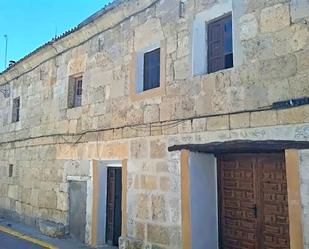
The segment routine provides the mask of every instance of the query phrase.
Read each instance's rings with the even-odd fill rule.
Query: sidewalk
[[[8,243],[10,242],[11,244],[16,243],[32,244],[34,246],[26,248],[37,248],[60,249],[92,249],[92,247],[89,247],[77,241],[72,239],[68,236],[64,238],[59,239],[55,238],[51,238],[42,234],[38,232],[35,228],[26,226],[20,223],[18,223],[4,219],[0,218],[0,234],[2,234],[2,238]],[[115,247],[99,247],[106,249],[115,249]]]

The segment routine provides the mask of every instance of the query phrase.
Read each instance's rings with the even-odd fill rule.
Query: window
[[[83,79],[82,81],[82,76],[77,76],[79,77],[70,77],[69,84],[69,97],[68,104],[69,108],[71,108],[80,107],[82,103],[82,85]]]
[[[10,164],[9,167],[9,177],[13,177],[13,164]]]
[[[210,73],[229,68],[233,67],[233,48],[232,25],[232,15],[229,15],[209,23],[208,26],[208,73]]]
[[[16,97],[18,98],[14,98],[13,101],[12,117],[12,122],[18,122],[20,119],[20,97]]]
[[[137,50],[132,59],[130,77],[131,82],[129,92],[130,90],[130,98],[135,101],[138,100],[151,98],[161,96],[165,93],[166,75],[166,40],[160,41],[150,41],[147,47],[136,48]]]
[[[143,91],[159,87],[160,85],[160,48],[159,48],[149,52],[146,52],[144,55],[143,84]]]

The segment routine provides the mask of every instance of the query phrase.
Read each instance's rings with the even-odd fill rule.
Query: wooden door
[[[284,249],[289,249],[289,230],[288,213],[287,190],[284,157],[282,154],[232,154],[218,157],[219,214],[220,232],[220,248],[225,249],[273,249],[277,248]]]
[[[261,248],[272,249],[276,248],[285,249],[290,248],[289,231],[288,199],[285,163],[284,154],[274,154],[271,156],[265,156],[257,158],[257,164],[259,180],[259,216],[261,220],[260,230],[261,238]]]
[[[118,245],[118,240],[121,235],[121,178],[121,168],[115,168],[109,167],[107,171],[107,194],[106,225],[106,240],[108,245]]]

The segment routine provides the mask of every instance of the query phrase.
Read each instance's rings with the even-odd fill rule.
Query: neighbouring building
[[[302,0],[119,0],[105,7],[70,31],[42,46],[13,65],[0,74],[0,214],[36,226],[43,232],[55,235],[66,233],[90,245],[117,245],[121,248],[183,249],[250,248],[309,249],[309,10],[309,1]]]

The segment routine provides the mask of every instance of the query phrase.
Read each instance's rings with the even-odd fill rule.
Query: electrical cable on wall
[[[304,98],[285,100],[287,101],[276,102],[270,105],[254,109],[238,111],[225,113],[212,114],[197,116],[199,117],[194,117],[175,119],[167,121],[155,122],[146,123],[141,125],[125,125],[121,126],[102,129],[89,130],[78,133],[60,133],[50,134],[33,137],[24,138],[13,140],[1,142],[0,141],[0,145],[10,143],[21,142],[29,140],[36,139],[52,137],[61,137],[66,143],[75,145],[75,144],[79,143],[83,136],[87,134],[114,130],[128,128],[134,129],[137,131],[151,131],[151,127],[159,128],[163,131],[173,128],[178,125],[187,121],[191,121],[206,118],[237,114],[257,112],[272,110],[285,109],[309,104],[309,97],[304,97]],[[74,137],[77,136],[79,137],[73,142],[69,142],[65,137]]]

